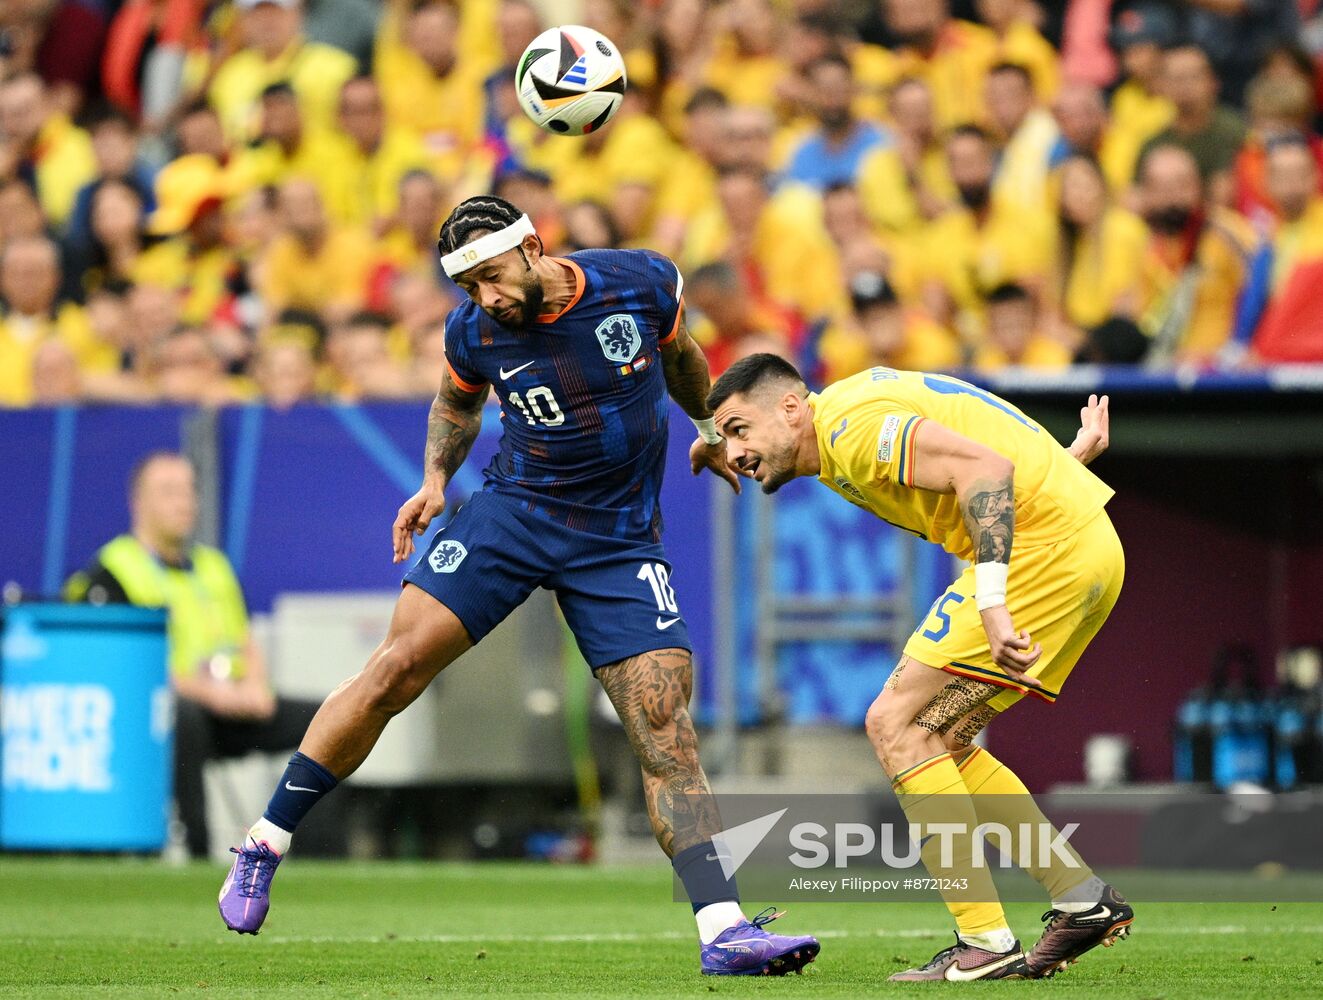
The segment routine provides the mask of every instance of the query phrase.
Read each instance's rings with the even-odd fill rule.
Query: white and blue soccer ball
[[[546,29],[523,52],[516,69],[515,80],[518,99],[523,110],[539,127],[558,135],[582,136],[602,128],[619,109],[627,83],[624,61],[618,48],[612,41],[593,29],[574,24]]]

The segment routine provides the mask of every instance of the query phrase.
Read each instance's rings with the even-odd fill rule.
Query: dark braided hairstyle
[[[443,256],[454,251],[482,233],[498,231],[518,221],[523,213],[511,203],[498,196],[473,196],[460,203],[450,214],[441,227],[438,243],[439,252]]]

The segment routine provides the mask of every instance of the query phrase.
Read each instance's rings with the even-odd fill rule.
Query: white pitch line
[[[658,940],[692,940],[695,934],[669,931],[652,933],[559,934],[553,935],[466,934],[410,935],[389,936],[379,935],[353,936],[319,935],[304,936],[276,935],[262,935],[262,940],[277,944],[360,944],[428,943],[445,944],[527,943],[640,943]],[[943,938],[950,929],[911,929],[866,931],[828,930],[811,932],[820,939],[850,938]],[[1234,935],[1262,931],[1241,925],[1222,925],[1206,927],[1141,927],[1138,932],[1144,936],[1211,935]],[[1286,926],[1272,929],[1277,932],[1290,933],[1323,934],[1323,926]]]

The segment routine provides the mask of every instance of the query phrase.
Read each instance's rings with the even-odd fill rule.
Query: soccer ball
[[[578,136],[595,131],[607,123],[621,105],[626,84],[625,65],[617,47],[602,34],[584,26],[566,25],[545,30],[526,48],[519,61],[515,76],[518,99],[523,110],[538,126],[555,134]]]

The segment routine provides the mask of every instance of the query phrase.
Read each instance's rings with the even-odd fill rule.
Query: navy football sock
[[[316,803],[336,786],[338,780],[321,765],[300,752],[295,751],[263,815],[266,820],[287,831],[292,832]]]
[[[723,871],[719,860],[717,847],[710,840],[685,849],[672,858],[673,867],[685,888],[695,913],[713,903],[729,901],[739,902],[739,894],[734,878],[727,878]]]

